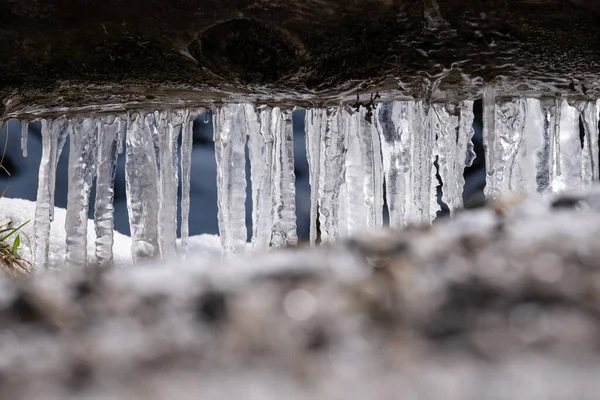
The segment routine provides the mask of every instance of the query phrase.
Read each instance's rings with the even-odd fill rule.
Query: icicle
[[[263,250],[270,247],[273,222],[272,215],[272,194],[271,190],[273,158],[273,136],[271,132],[271,120],[272,110],[268,108],[261,109],[259,117],[252,105],[246,105],[246,119],[248,138],[249,155],[251,167],[252,197],[253,208],[252,213],[253,229],[252,238],[253,248],[257,250]]]
[[[127,129],[126,165],[125,164],[126,180],[127,202],[132,242],[132,256],[135,261],[153,258],[159,255],[158,242],[158,212],[159,204],[158,187],[159,177],[157,167],[156,152],[152,132],[153,126],[155,125],[154,114],[142,114],[135,112],[130,118]]]
[[[95,248],[96,261],[99,266],[107,266],[111,265],[113,260],[114,208],[114,187],[116,172],[120,137],[121,121],[121,117],[101,117],[98,122],[99,124],[97,134],[96,181],[96,190],[94,214],[94,222],[96,235]]]
[[[306,152],[309,165],[310,175],[309,177],[311,189],[310,230],[310,241],[311,245],[315,245],[317,238],[318,208],[320,172],[320,158],[322,138],[325,134],[325,130],[327,125],[327,111],[320,109],[312,109],[306,111],[305,119],[306,141]]]
[[[454,107],[437,103],[432,105],[434,132],[437,138],[434,153],[438,160],[439,174],[443,183],[442,192],[443,190],[442,199],[449,209],[451,214],[457,209],[462,206],[462,194],[464,183],[463,176],[467,154],[466,150],[467,136],[463,128],[459,133],[459,118]],[[460,137],[461,133],[465,137]]]
[[[473,126],[474,118],[473,107],[474,101],[464,101],[460,103],[459,128],[459,150],[461,154],[465,154],[465,167],[471,167],[476,158],[476,155],[474,147],[473,138],[475,132]],[[460,177],[461,186],[464,186],[464,175]]]
[[[351,115],[349,111],[346,107],[340,107],[338,118],[338,126],[340,139],[345,150],[345,153],[343,161],[344,169],[344,173],[339,192],[338,201],[338,210],[337,221],[338,237],[344,237],[348,236],[348,224],[349,220],[348,199],[349,198],[348,191],[348,186],[346,176],[345,163],[347,155],[348,141],[348,134],[350,126]]]
[[[344,144],[343,129],[340,129],[340,120],[341,108],[336,108],[327,110],[327,119],[325,131],[323,133],[320,157],[319,190],[319,217],[321,237],[322,242],[328,242],[337,240],[339,236],[339,196],[344,179],[345,173],[345,155],[346,151]]]
[[[346,168],[347,202],[348,234],[352,235],[368,229],[378,228],[382,226],[382,216],[383,208],[382,195],[383,186],[381,177],[382,165],[380,144],[377,132],[370,122],[366,121],[366,109],[362,107],[350,117],[347,141]]]
[[[580,110],[585,133],[582,163],[582,178],[584,186],[590,186],[594,182],[598,181],[600,172],[599,167],[599,152],[598,109],[597,102],[583,102],[578,104],[578,109]]]
[[[271,242],[272,247],[280,247],[297,244],[296,219],[295,184],[293,139],[292,114],[290,110],[282,110],[276,107],[272,110],[271,123],[271,130],[274,140],[273,147],[272,194],[273,224]]]
[[[379,132],[380,138],[386,189],[386,195],[391,227],[398,228],[406,226],[413,218],[413,204],[414,190],[412,181],[413,173],[412,165],[413,159],[412,151],[413,147],[413,123],[415,116],[415,102],[387,102],[379,105],[375,112],[376,127]]]
[[[553,183],[560,172],[559,157],[557,151],[561,148],[556,145],[557,139],[560,132],[560,100],[545,100],[541,102],[543,117],[543,145],[538,154],[537,178],[538,192],[543,193],[552,189]]]
[[[118,154],[122,154],[124,152],[124,148],[125,136],[127,129],[127,121],[123,118],[119,117],[118,120],[118,126],[117,130],[118,134]]]
[[[178,168],[178,140],[184,123],[187,119],[189,112],[182,110],[170,110],[172,111],[155,112],[156,125],[153,134],[155,146],[158,152],[159,184],[159,206],[158,217],[159,249],[162,257],[171,257],[176,254],[177,224]]]
[[[246,129],[245,106],[240,104],[227,104],[215,110],[213,118],[217,168],[218,201],[219,207],[218,216],[221,241],[225,252],[239,253],[244,251],[247,238],[247,233],[245,223],[245,202],[246,196],[245,157]]]
[[[483,143],[485,155],[486,175],[486,185],[484,192],[486,196],[495,196],[496,194],[495,190],[494,173],[493,169],[495,165],[494,154],[495,132],[495,119],[496,109],[495,89],[491,86],[485,85],[483,93]]]
[[[416,216],[416,222],[425,223],[431,223],[435,218],[439,209],[437,198],[437,181],[433,150],[436,140],[433,127],[433,113],[429,105],[422,102],[417,102],[414,114],[416,118],[413,121],[413,130],[414,134],[412,143],[413,147],[413,178],[414,200]]]
[[[540,191],[539,181],[538,177],[540,172],[543,168],[541,164],[543,162],[540,157],[545,146],[544,141],[544,116],[542,106],[540,101],[535,99],[522,100],[520,111],[524,113],[523,120],[523,126],[521,142],[518,146],[515,162],[510,175],[510,189],[514,192],[518,192],[528,194],[532,194]]]
[[[25,120],[21,120],[21,147],[23,155],[26,158],[28,155],[28,129],[29,121]]]
[[[562,100],[560,108],[560,128],[555,150],[557,157],[560,169],[553,183],[553,191],[558,191],[576,189],[581,188],[582,182],[582,151],[580,137],[580,129],[579,122],[580,114],[578,110],[570,105],[566,100]]]
[[[66,265],[87,266],[87,234],[89,203],[89,198],[95,173],[96,145],[98,130],[98,121],[94,118],[77,117],[73,122],[73,129],[71,130],[68,175],[68,198],[65,223],[66,237]]]
[[[525,122],[525,100],[515,99],[516,100],[506,101],[496,105],[495,136],[493,144],[493,155],[488,174],[490,185],[488,192],[489,196],[496,197],[503,193],[511,191],[519,191],[518,184],[512,181],[513,172],[516,162],[516,157],[522,142]]]
[[[69,129],[68,121],[65,117],[61,117],[55,120],[42,120],[42,158],[40,163],[34,227],[34,251],[35,257],[34,261],[37,268],[47,268],[48,264],[50,231],[54,208],[55,177],[58,158],[62,149],[61,142],[68,133]]]
[[[195,113],[190,113],[182,128],[181,157],[182,190],[181,205],[181,254],[186,256],[189,242],[189,222],[190,200],[191,172],[191,164],[193,145],[193,124],[197,114]]]

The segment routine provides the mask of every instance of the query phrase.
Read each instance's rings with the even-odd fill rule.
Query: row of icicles
[[[377,229],[383,226],[384,189],[391,227],[402,227],[410,223],[431,223],[438,212],[437,188],[442,183],[442,200],[452,212],[462,206],[463,172],[475,159],[473,147],[473,100],[450,104],[434,103],[429,106],[421,101],[392,101],[379,104],[372,112],[362,107],[358,110],[343,106],[326,109],[309,109],[306,113],[306,145],[311,184],[310,242],[327,242],[368,229]],[[38,268],[48,266],[50,228],[53,217],[56,166],[66,138],[70,136],[68,203],[66,222],[66,262],[70,265],[87,265],[87,219],[92,186],[96,181],[95,216],[95,260],[101,266],[112,264],[114,221],[113,199],[117,157],[126,150],[126,190],[134,260],[185,255],[188,244],[188,225],[193,121],[201,111],[171,110],[151,112],[131,112],[126,116],[62,117],[42,120],[43,155],[40,166],[34,230],[34,263]],[[246,248],[245,204],[246,200],[246,143],[251,164],[253,249],[292,245],[297,243],[292,112],[278,108],[256,107],[249,104],[225,104],[215,109],[213,117],[218,189],[218,218],[221,241],[225,252],[238,253]],[[565,100],[512,99],[498,102],[492,87],[484,89],[483,133],[487,170],[486,196],[494,197],[506,191],[530,193],[580,188],[598,179],[598,115],[600,101],[570,103]],[[181,243],[177,246],[178,189],[181,181]],[[27,128],[23,123],[22,148],[27,155]],[[586,131],[581,141],[580,121]]]

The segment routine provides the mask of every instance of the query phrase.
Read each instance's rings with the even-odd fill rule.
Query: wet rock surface
[[[503,95],[526,94],[538,96],[562,95],[583,98],[598,98],[600,89],[597,74],[600,57],[600,16],[593,0],[496,0],[487,2],[444,0],[364,0],[351,2],[339,0],[217,0],[178,1],[174,0],[44,1],[0,1],[0,45],[3,61],[0,66],[0,116],[29,116],[71,110],[78,112],[149,106],[200,105],[243,99],[273,104],[310,105],[355,101],[357,92],[367,95],[378,90],[386,97],[465,98],[478,96],[484,82],[495,83]]]
[[[416,227],[358,238],[315,249],[297,248],[244,256],[244,260],[188,260],[188,266],[142,266],[103,272],[76,270],[39,274],[24,280],[0,280],[0,394],[3,399],[242,398],[280,399],[397,398],[399,392],[423,399],[592,399],[597,397],[600,360],[598,352],[600,276],[598,236],[600,228],[600,194],[596,191],[542,199],[505,198],[457,214],[454,220],[442,220],[430,227]]]

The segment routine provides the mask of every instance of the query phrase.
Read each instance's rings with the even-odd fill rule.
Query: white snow
[[[0,219],[9,218],[12,222],[11,226],[16,227],[28,220],[31,221],[21,229],[22,243],[19,253],[26,259],[31,260],[32,253],[29,241],[24,237],[33,238],[33,220],[35,213],[36,203],[28,200],[9,198],[0,198]],[[66,209],[56,208],[54,220],[51,225],[49,245],[49,254],[48,265],[50,269],[64,267],[66,234],[64,229],[66,216]],[[197,235],[189,238],[188,254],[192,257],[200,257],[218,259],[221,253],[221,245],[218,235]],[[131,238],[115,231],[113,248],[114,266],[121,267],[132,264],[131,249]],[[96,264],[95,249],[95,242],[96,238],[93,220],[88,220],[87,233],[87,245],[88,265],[92,266]]]

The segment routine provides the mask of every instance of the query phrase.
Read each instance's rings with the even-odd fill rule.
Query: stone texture
[[[37,116],[69,109],[79,112],[152,106],[168,107],[177,104],[200,105],[243,98],[273,104],[304,105],[355,101],[357,91],[366,95],[380,89],[384,98],[408,96],[450,98],[477,97],[484,82],[496,82],[501,94],[563,95],[577,97],[599,97],[598,70],[600,62],[600,15],[594,0],[354,0],[85,0],[1,0],[0,5],[0,116]]]

